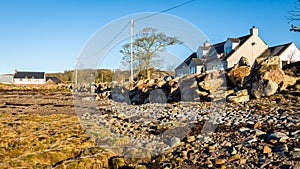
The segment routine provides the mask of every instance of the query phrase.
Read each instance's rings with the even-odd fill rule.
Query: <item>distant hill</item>
[[[112,71],[114,70],[106,69],[96,69],[98,70],[92,69],[87,69],[83,70],[79,70],[77,74],[78,79],[78,83],[90,81],[94,80],[96,83],[103,82],[107,82],[118,81],[120,82],[129,81],[130,77],[130,72],[126,70],[119,70],[119,69]],[[75,71],[73,70],[65,70],[67,71],[56,73],[46,73],[46,76],[56,76],[63,80],[66,83],[73,83],[74,81],[75,75]],[[152,70],[152,77],[150,78],[158,78],[163,77],[166,75],[174,75],[174,72],[156,70]],[[135,76],[141,76],[141,74],[136,74],[135,72]]]
[[[113,75],[113,71],[108,69],[99,69],[95,70],[91,69],[89,70],[82,70],[78,71],[78,79],[81,79],[88,75],[92,74],[94,79],[95,79],[95,82],[102,82],[102,79],[104,83],[105,82],[111,82],[112,80]],[[63,80],[66,83],[70,83],[74,82],[75,75],[75,71],[73,70],[67,70],[63,72],[53,73],[46,73],[47,76],[56,76]],[[103,79],[102,78],[103,75]]]

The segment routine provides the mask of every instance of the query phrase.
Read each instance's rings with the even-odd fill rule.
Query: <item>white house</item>
[[[45,72],[22,72],[16,71],[13,78],[13,82],[14,84],[29,85],[40,85],[45,84],[46,81]]]
[[[286,64],[294,62],[300,61],[300,52],[298,48],[294,43],[290,43],[276,46],[272,47],[268,47],[267,43],[262,40],[259,36],[259,32],[257,28],[253,26],[250,30],[249,34],[247,35],[235,38],[228,38],[223,42],[211,45],[207,41],[203,43],[203,46],[200,46],[197,51],[191,55],[181,64],[175,69],[176,76],[180,76],[185,74],[194,73],[200,73],[205,70],[226,69],[230,68],[237,64],[241,57],[246,57],[251,67],[253,66],[257,58],[262,56],[266,57],[279,56],[280,58],[280,63],[281,67]]]
[[[225,43],[224,46],[224,51],[223,55],[221,58],[225,70],[226,69],[233,67],[239,61],[241,57],[246,57],[251,67],[254,63],[257,57],[259,57],[264,51],[268,49],[268,45],[260,38],[258,32],[258,28],[254,27],[251,27],[249,35],[237,38],[228,38]]]

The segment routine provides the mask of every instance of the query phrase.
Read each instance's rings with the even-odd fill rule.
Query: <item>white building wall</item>
[[[282,64],[283,61],[287,62],[287,64],[291,64],[289,63],[294,62],[300,61],[300,52],[298,47],[293,43],[285,50],[285,51],[281,53],[280,58],[280,67],[282,68],[283,65]]]
[[[227,68],[230,68],[237,64],[241,57],[243,56],[247,58],[250,65],[252,66],[254,63],[256,58],[262,54],[268,47],[265,43],[260,37],[256,35],[252,35],[248,40],[244,42],[244,44],[237,49],[228,59],[227,57],[227,64],[226,62]]]
[[[14,84],[18,84],[29,85],[36,85],[45,84],[45,79],[31,79],[23,78],[25,79],[14,78]]]
[[[209,49],[204,50],[200,47],[199,47],[196,54],[197,54],[197,58],[200,58],[208,54],[209,50]]]
[[[202,73],[202,69],[204,69],[204,66],[202,65],[198,66],[196,68],[196,73],[198,74]]]

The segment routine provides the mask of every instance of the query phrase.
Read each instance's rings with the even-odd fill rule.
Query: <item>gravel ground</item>
[[[80,105],[73,103],[72,93],[47,91],[27,91],[1,90],[0,95],[0,122],[1,126],[0,143],[1,168],[11,168],[25,166],[25,168],[66,168],[71,166],[81,168],[80,166],[99,168],[106,168],[110,165],[115,167],[125,165],[129,168],[233,168],[300,168],[300,101],[299,92],[288,92],[274,95],[270,97],[237,104],[229,103],[185,103],[163,104],[128,105],[121,103],[117,103],[107,100],[95,102],[92,97],[83,97]],[[45,158],[39,158],[32,155],[38,153],[44,153]],[[110,160],[116,153],[125,158],[120,157]],[[49,155],[63,152],[63,154],[56,154],[58,160]],[[109,154],[103,148],[116,152]],[[31,138],[31,141],[23,142],[25,138]],[[25,152],[24,145],[29,148]],[[44,160],[51,157],[52,161]],[[34,132],[35,128],[42,129]]]

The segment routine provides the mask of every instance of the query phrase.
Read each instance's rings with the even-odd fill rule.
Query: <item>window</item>
[[[229,54],[232,50],[232,47],[226,47],[225,50],[225,55]]]
[[[190,73],[192,74],[196,73],[196,67],[194,66],[192,67],[190,67]]]

